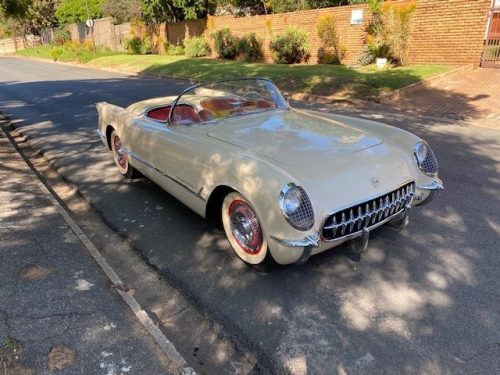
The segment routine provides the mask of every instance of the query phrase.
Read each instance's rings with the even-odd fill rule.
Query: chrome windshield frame
[[[248,77],[246,78],[238,78],[221,80],[205,82],[196,84],[189,87],[182,91],[177,97],[172,104],[170,113],[166,122],[166,126],[175,126],[172,120],[174,110],[182,96],[191,90],[201,87],[216,84],[229,82],[244,81],[265,81],[271,84],[273,89],[277,95],[277,103],[278,107],[274,110],[286,110],[290,109],[290,105],[281,92],[271,80],[266,78],[258,77]],[[227,118],[223,118],[220,120],[224,120]]]

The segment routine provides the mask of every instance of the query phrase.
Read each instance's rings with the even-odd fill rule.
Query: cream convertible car
[[[106,146],[111,149],[117,167],[122,175],[131,178],[137,170],[203,217],[210,216],[221,220],[229,242],[237,255],[246,263],[254,265],[266,263],[273,259],[279,264],[303,263],[311,256],[350,240],[354,250],[360,253],[366,249],[370,231],[386,222],[398,227],[406,226],[411,206],[429,202],[442,187],[434,154],[428,144],[411,133],[376,122],[341,116],[328,119],[318,114],[292,109],[271,81],[264,79],[238,79],[193,86],[177,97],[164,97],[139,102],[124,108],[102,102],[97,104],[99,116],[99,134]]]

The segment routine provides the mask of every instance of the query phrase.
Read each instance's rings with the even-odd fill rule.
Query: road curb
[[[60,199],[52,189],[44,184],[39,174],[33,165],[20,149],[13,138],[3,127],[11,125],[9,119],[0,114],[0,121],[4,121],[8,124],[2,124],[0,128],[18,155],[25,162],[27,173],[32,176],[38,186],[45,196],[68,225],[85,248],[90,254],[111,282],[113,287],[118,293],[137,319],[153,338],[160,347],[171,363],[176,373],[195,375],[195,370],[188,366],[186,361],[179,353],[171,342],[155,324],[148,314],[131,294],[127,293],[128,289],[121,279],[114,270],[107,262],[96,247],[70,215],[64,206],[60,203]]]

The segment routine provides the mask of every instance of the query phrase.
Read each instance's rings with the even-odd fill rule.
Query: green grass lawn
[[[365,98],[394,90],[450,70],[451,66],[431,65],[418,65],[394,68],[379,71],[372,66],[350,69],[343,65],[308,65],[304,64],[286,65],[255,63],[247,63],[235,61],[226,61],[204,58],[193,59],[182,56],[140,55],[129,55],[103,51],[107,55],[87,60],[91,56],[85,55],[86,65],[104,68],[113,68],[128,72],[156,74],[173,77],[204,81],[237,77],[266,77],[274,81],[281,90],[293,93],[306,93],[329,96],[337,98]],[[50,58],[50,48],[43,47],[38,49],[19,51],[18,55]],[[71,61],[72,56],[68,53],[61,55],[60,61]]]
[[[123,55],[119,56],[102,57],[91,61],[89,65],[100,67],[112,67],[121,69],[131,72],[141,72],[204,81],[237,77],[264,77],[272,79],[281,89],[293,93],[301,92],[319,95],[334,96],[340,98],[364,98],[368,96],[381,94],[422,80],[431,76],[448,71],[452,67],[435,65],[420,65],[401,67],[378,71],[372,66],[350,69],[343,65],[287,65],[248,63],[233,61],[223,61],[212,59],[192,59],[176,56],[165,56],[149,55],[145,56]]]
[[[97,49],[96,52],[84,47],[72,48],[62,47],[62,54],[58,57],[58,61],[67,62],[71,62],[86,63],[96,58],[107,56],[123,55],[123,52],[115,52],[102,49]],[[24,49],[16,52],[16,54],[20,56],[41,58],[53,60],[51,53],[53,46],[40,46],[40,47]]]

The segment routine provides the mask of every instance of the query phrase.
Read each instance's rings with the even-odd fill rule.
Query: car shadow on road
[[[258,353],[264,366],[295,373],[345,372],[349,373],[452,372],[486,368],[491,362],[481,360],[498,351],[499,311],[491,302],[498,299],[498,240],[500,221],[498,187],[498,132],[454,126],[449,121],[429,120],[424,117],[371,112],[371,117],[417,133],[432,144],[440,163],[441,176],[447,189],[430,205],[412,210],[412,222],[408,229],[399,232],[383,227],[373,232],[368,252],[357,262],[349,258],[346,245],[313,257],[305,265],[280,267],[269,273],[259,273],[243,265],[233,254],[221,230],[206,222],[148,180],[125,181],[115,170],[111,155],[100,142],[95,131],[97,118],[92,103],[104,100],[126,106],[137,100],[178,92],[181,86],[165,88],[164,82],[152,79],[123,79],[17,83],[12,81],[9,88],[34,93],[30,102],[14,101],[0,102],[0,109],[21,120],[16,126],[28,139],[31,145],[45,154],[67,181],[73,183],[109,225],[129,240],[148,262],[173,283],[213,320]],[[468,98],[463,97],[463,110],[476,116]],[[175,326],[176,317],[170,317],[170,324]]]

